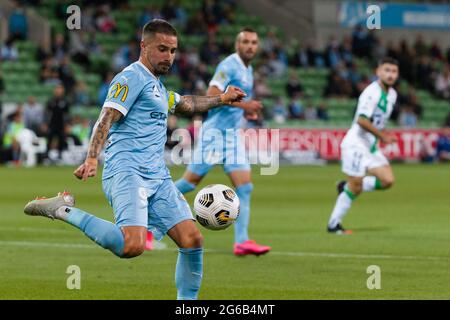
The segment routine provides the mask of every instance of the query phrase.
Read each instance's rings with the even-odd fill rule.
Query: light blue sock
[[[236,192],[239,198],[240,202],[240,209],[239,216],[235,223],[235,243],[241,243],[249,239],[248,232],[249,221],[250,215],[250,203],[251,193],[253,189],[253,183],[248,183],[239,186],[236,188]]]
[[[175,182],[175,185],[182,194],[192,191],[195,189],[196,185],[193,184],[189,182],[185,179],[183,178],[181,178]]]
[[[180,248],[179,251],[175,275],[175,279],[177,290],[177,300],[197,300],[201,283],[203,271],[203,248]]]
[[[86,236],[104,248],[109,250],[119,257],[123,257],[124,243],[124,237],[119,227],[108,221],[96,217],[77,208],[66,208],[67,216],[67,222],[72,225],[83,231]]]

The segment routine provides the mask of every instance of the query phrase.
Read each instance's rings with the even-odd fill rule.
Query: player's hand
[[[259,113],[257,112],[246,112],[245,111],[244,116],[247,120],[258,120],[259,117]]]
[[[263,106],[261,102],[256,100],[252,100],[242,103],[243,107],[244,110],[249,114],[256,114],[260,112],[262,110]]]
[[[383,133],[381,137],[381,141],[386,144],[389,144],[396,143],[398,140],[396,136],[391,134]]]
[[[97,159],[91,158],[86,158],[85,162],[78,167],[74,172],[74,175],[79,179],[83,179],[81,180],[86,181],[88,177],[93,177],[96,175],[97,169],[97,163],[98,165]]]
[[[247,95],[240,88],[233,86],[228,86],[225,92],[226,93],[221,94],[221,100],[223,104],[229,104],[235,102],[240,102]]]

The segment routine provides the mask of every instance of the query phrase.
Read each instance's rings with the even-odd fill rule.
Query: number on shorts
[[[355,151],[353,155],[352,169],[356,171],[359,171],[360,169],[362,159],[363,155],[364,154]]]

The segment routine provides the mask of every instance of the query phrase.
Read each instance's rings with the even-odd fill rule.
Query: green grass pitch
[[[336,164],[324,167],[282,167],[276,176],[260,176],[256,167],[253,175],[255,188],[253,193],[250,232],[251,237],[262,243],[272,245],[273,251],[262,257],[236,257],[232,255],[233,227],[223,231],[208,231],[200,227],[205,237],[204,276],[200,295],[202,299],[450,299],[450,167],[443,165],[394,165],[397,182],[392,190],[361,195],[344,221],[345,226],[354,230],[354,236],[336,236],[325,233],[326,224],[336,197],[334,183],[343,176]],[[83,184],[72,176],[73,168],[52,168],[14,169],[2,167],[0,171],[0,299],[175,299],[174,271],[177,254],[176,248],[167,237],[162,241],[167,245],[167,249],[148,252],[136,259],[122,260],[96,245],[77,230],[61,222],[23,214],[23,204],[36,196],[52,196],[59,191],[68,190],[76,195],[78,207],[112,221],[112,212],[103,195],[99,176]],[[65,272],[70,264],[81,268],[81,290],[68,290],[65,284],[69,275]],[[371,264],[381,267],[381,289],[369,290],[366,283],[369,276],[367,269]],[[220,168],[215,168],[201,184],[220,183],[230,184]],[[182,174],[183,168],[171,168],[173,177],[177,178]],[[186,196],[191,205],[195,191]]]

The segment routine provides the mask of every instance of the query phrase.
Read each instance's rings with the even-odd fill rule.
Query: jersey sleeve
[[[230,83],[231,81],[231,73],[232,75],[231,69],[226,67],[225,63],[220,63],[218,67],[217,67],[214,75],[209,84],[210,87],[215,86],[221,90],[221,91],[225,91],[225,90]]]
[[[102,107],[109,107],[117,110],[123,114],[123,116],[126,116],[140,94],[144,86],[144,81],[140,80],[138,76],[134,73],[130,71],[125,71],[117,74],[110,84],[107,97]]]
[[[377,106],[378,101],[379,97],[376,96],[376,92],[372,90],[365,90],[361,95],[358,101],[357,112],[358,117],[361,116],[365,117],[369,119],[371,118]]]
[[[174,113],[177,106],[181,99],[181,96],[177,93],[173,91],[167,91],[168,109],[168,110],[170,113]]]

